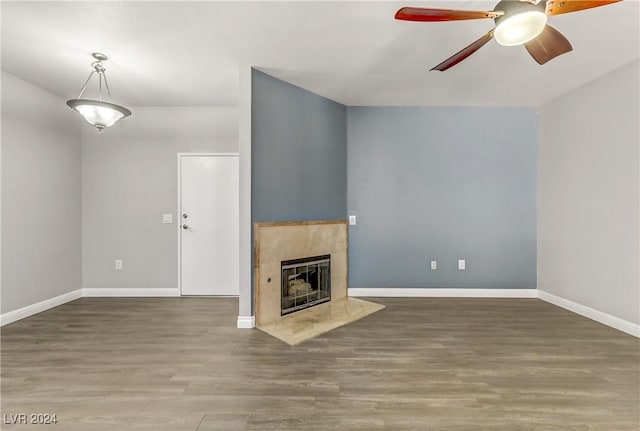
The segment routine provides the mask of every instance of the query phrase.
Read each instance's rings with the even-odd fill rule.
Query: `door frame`
[[[195,152],[191,153],[185,152],[177,152],[177,205],[176,218],[177,240],[177,274],[178,296],[183,296],[182,291],[182,216],[181,209],[182,187],[182,173],[181,162],[183,157],[238,157],[239,161],[239,153],[223,152]]]

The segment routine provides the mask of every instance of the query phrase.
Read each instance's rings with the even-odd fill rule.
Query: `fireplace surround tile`
[[[347,260],[348,232],[346,220],[331,221],[269,222],[255,224],[254,238],[255,244],[255,273],[256,323],[258,327],[272,323],[280,318],[281,261],[323,255],[331,255],[331,283],[332,299],[347,297]]]
[[[274,335],[274,328],[292,326],[284,331],[290,331],[295,327],[296,336],[285,341],[294,344],[363,317],[384,307],[372,303],[352,301],[347,296],[348,268],[348,226],[346,220],[330,221],[266,222],[256,223],[254,227],[255,261],[255,274],[256,327]],[[284,316],[281,315],[281,263],[285,261],[324,255],[331,255],[331,301]],[[313,321],[325,323],[315,325],[309,323]],[[321,314],[333,313],[335,318]]]

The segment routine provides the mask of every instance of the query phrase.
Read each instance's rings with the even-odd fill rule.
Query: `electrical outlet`
[[[464,260],[458,260],[458,270],[465,270],[466,268],[466,261]]]
[[[116,259],[115,262],[115,269],[118,270],[122,270],[123,268],[123,260],[119,259]]]
[[[430,263],[431,270],[437,270],[437,261],[433,260]]]

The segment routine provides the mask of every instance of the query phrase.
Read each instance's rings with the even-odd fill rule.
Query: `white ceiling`
[[[90,69],[90,52],[103,52],[111,57],[105,66],[115,101],[127,105],[170,106],[235,105],[237,101],[237,67],[248,65],[347,105],[464,106],[536,106],[640,57],[640,2],[633,0],[580,12],[551,17],[549,22],[571,41],[575,50],[540,67],[522,47],[503,47],[492,41],[473,56],[446,72],[429,72],[430,68],[492,29],[492,20],[429,23],[399,22],[392,18],[400,6],[438,7],[455,9],[492,10],[497,1],[410,1],[368,2],[364,1],[230,2],[145,2],[2,2],[2,69],[65,98],[75,98]]]

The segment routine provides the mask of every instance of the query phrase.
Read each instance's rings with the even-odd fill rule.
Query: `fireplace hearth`
[[[281,261],[281,315],[282,316],[326,302],[331,300],[331,255],[317,256]]]

